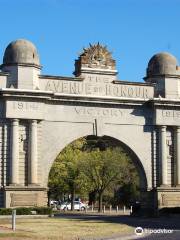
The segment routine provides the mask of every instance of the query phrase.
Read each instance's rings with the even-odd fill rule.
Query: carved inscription
[[[180,111],[174,110],[162,110],[162,116],[165,118],[180,118]]]
[[[75,111],[78,115],[93,116],[115,117],[122,117],[123,115],[123,111],[119,109],[100,108],[88,107],[75,107]]]
[[[7,99],[6,104],[6,111],[5,113],[7,118],[17,118],[34,119],[42,119],[44,118],[44,114],[46,110],[44,106],[44,103],[39,102],[23,101],[8,101]]]
[[[156,124],[159,125],[176,126],[180,126],[180,110],[161,109],[156,109],[156,116],[155,114],[156,120]]]
[[[106,83],[104,84],[111,82],[112,80],[112,78],[111,77],[107,77],[93,76],[91,75],[87,77],[86,81],[92,83],[96,84],[99,83]]]
[[[11,202],[10,206],[12,207],[21,206],[35,206],[37,205],[37,201],[38,195],[36,193],[32,194],[13,194],[15,193],[11,194]]]
[[[108,83],[108,78],[101,79],[101,83],[100,84],[100,79],[97,78],[92,80],[89,77],[89,82],[81,82],[65,81],[49,80],[47,83],[45,90],[59,93],[74,94],[90,95],[107,96],[119,97],[138,98],[149,98],[153,97],[153,94],[152,89],[148,88],[150,87],[141,86],[127,85]]]
[[[13,108],[17,110],[38,110],[39,108],[39,104],[36,102],[19,102],[21,101],[15,102],[14,100],[13,104]]]
[[[167,194],[162,194],[162,205],[165,206],[169,206],[167,205],[172,206],[179,206],[180,204],[180,195],[174,194],[171,195]]]

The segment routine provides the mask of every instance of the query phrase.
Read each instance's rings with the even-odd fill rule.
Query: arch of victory
[[[5,51],[0,73],[0,207],[41,206],[47,205],[47,187],[49,171],[56,157],[62,149],[74,140],[87,135],[108,136],[117,139],[131,150],[135,157],[134,161],[140,174],[141,190],[141,201],[144,207],[152,207],[156,208],[180,206],[180,68],[175,57],[168,53],[158,53],[151,58],[148,64],[144,82],[131,82],[118,80],[115,61],[106,47],[99,44],[91,45],[83,50],[75,62],[74,77],[66,77],[41,74],[41,67],[38,54],[34,45],[26,40],[20,39],[9,44]]]

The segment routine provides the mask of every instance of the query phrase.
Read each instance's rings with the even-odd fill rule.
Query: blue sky
[[[142,79],[145,75],[146,68],[149,60],[156,52],[167,51],[173,54],[180,60],[180,0],[0,0],[0,20],[1,24],[0,35],[0,55],[2,60],[4,51],[9,42],[16,39],[25,38],[33,42],[37,47],[43,67],[42,73],[45,74],[65,76],[71,76],[74,69],[74,61],[83,47],[87,47],[89,43],[94,43],[99,42],[108,46],[108,49],[113,52],[113,56],[116,61],[119,74],[118,76],[120,80],[137,81],[143,81]]]

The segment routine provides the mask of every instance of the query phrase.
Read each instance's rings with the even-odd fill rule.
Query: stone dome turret
[[[177,59],[172,55],[166,52],[162,52],[162,53],[155,54],[150,60],[148,64],[147,73],[147,77],[151,77],[157,75],[162,75],[166,74],[175,75],[176,73],[177,68],[178,64]]]
[[[23,39],[19,39],[10,43],[7,47],[4,54],[3,61],[3,65],[26,65],[33,65],[40,68],[40,63],[38,54],[35,46],[34,45],[34,44],[27,40]]]

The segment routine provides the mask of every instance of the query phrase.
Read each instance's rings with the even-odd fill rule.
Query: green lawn
[[[17,226],[17,230],[14,234],[11,230],[0,231],[0,238],[5,240],[6,239],[10,240],[13,239],[23,239],[54,240],[76,240],[87,237],[101,237],[116,236],[121,234],[129,233],[133,233],[133,228],[128,226],[124,224],[114,223],[110,223],[102,221],[96,220],[85,220],[62,218],[44,218],[42,219],[17,219],[16,228]],[[0,219],[0,227],[11,228],[11,219]]]

